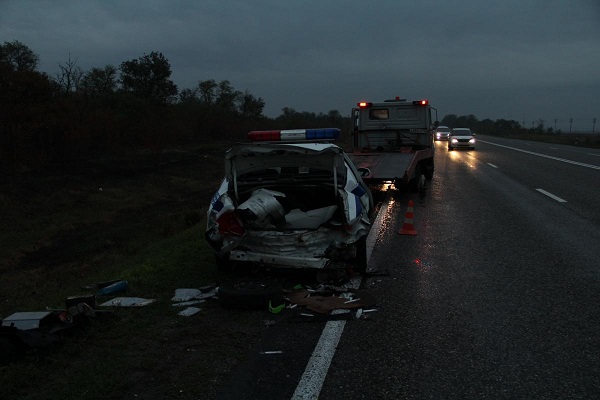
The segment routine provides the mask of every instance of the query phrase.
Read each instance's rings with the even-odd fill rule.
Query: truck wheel
[[[434,171],[434,165],[433,160],[430,160],[425,166],[424,171],[424,175],[426,180],[432,180]]]
[[[356,254],[355,261],[354,265],[355,265],[354,269],[358,272],[362,273],[366,272],[368,264],[367,253],[367,246],[366,242],[367,234],[359,239],[356,243]]]

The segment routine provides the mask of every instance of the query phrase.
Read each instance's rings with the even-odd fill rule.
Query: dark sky
[[[109,64],[116,66],[154,51],[163,53],[172,66],[172,78],[180,90],[193,87],[202,79],[228,80],[235,89],[248,91],[266,101],[265,114],[272,117],[279,115],[283,107],[319,113],[336,109],[346,116],[359,100],[378,101],[397,96],[410,99],[428,98],[441,117],[446,114],[475,115],[480,119],[514,119],[528,126],[542,118],[546,125],[568,130],[569,118],[573,118],[573,129],[592,130],[592,118],[600,117],[600,0],[464,0],[452,1],[234,0],[76,0],[0,0],[0,42],[19,40],[40,56],[39,69],[54,77],[70,55],[84,71]]]

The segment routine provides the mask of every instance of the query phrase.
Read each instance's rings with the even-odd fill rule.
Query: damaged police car
[[[370,228],[369,214],[373,207],[373,198],[369,189],[362,180],[359,172],[341,148],[329,142],[340,136],[339,128],[271,131],[254,131],[247,134],[251,142],[235,144],[225,155],[225,176],[220,187],[212,199],[207,214],[206,240],[216,252],[217,264],[221,267],[240,262],[257,264],[267,267],[320,269],[352,266],[359,271],[367,268],[366,238]]]

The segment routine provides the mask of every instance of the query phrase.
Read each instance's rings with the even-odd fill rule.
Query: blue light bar
[[[306,129],[306,139],[309,140],[324,139],[331,140],[335,140],[339,138],[341,130],[337,128],[326,128],[322,129]]]

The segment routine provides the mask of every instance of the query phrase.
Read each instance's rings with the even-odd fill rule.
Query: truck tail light
[[[413,101],[413,105],[421,105],[423,106],[428,105],[428,100],[416,100],[418,101]]]

